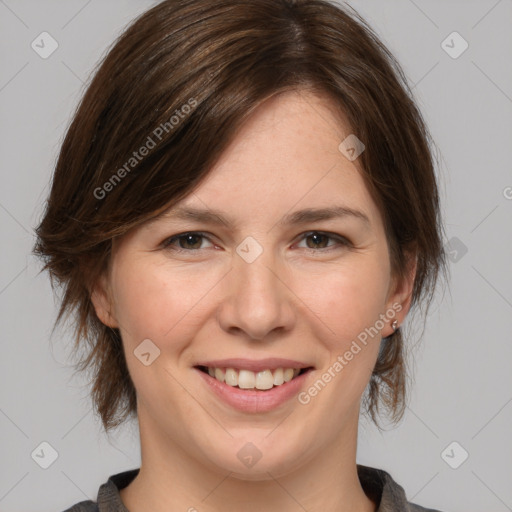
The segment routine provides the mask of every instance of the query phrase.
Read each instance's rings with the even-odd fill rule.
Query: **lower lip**
[[[237,387],[230,386],[212,377],[208,374],[196,368],[195,369],[203,380],[218,397],[231,406],[243,412],[253,413],[268,412],[280,406],[298,394],[304,385],[305,380],[311,371],[310,370],[279,386],[275,386],[268,390],[263,391],[253,390],[243,390]]]

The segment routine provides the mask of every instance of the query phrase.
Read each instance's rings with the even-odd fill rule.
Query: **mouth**
[[[208,391],[219,402],[244,413],[260,414],[273,411],[282,407],[292,407],[293,400],[308,383],[316,367],[292,359],[270,357],[263,359],[231,358],[227,359],[198,361],[193,368]]]
[[[255,371],[247,369],[232,367],[224,367],[205,365],[197,365],[195,368],[219,382],[231,387],[241,390],[267,392],[278,387],[283,386],[310,371],[313,370],[313,367],[288,367],[266,368]]]

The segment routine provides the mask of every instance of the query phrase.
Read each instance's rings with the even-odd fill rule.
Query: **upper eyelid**
[[[175,235],[173,235],[164,239],[161,244],[164,248],[168,246],[174,241],[176,241],[188,235],[193,235],[200,236],[204,238],[209,240],[212,244],[213,242],[210,237],[213,236],[206,232],[198,231],[185,231],[187,232],[182,232]]]
[[[303,240],[312,234],[318,234],[326,236],[331,239],[336,241],[340,244],[349,247],[353,247],[352,241],[345,236],[325,231],[316,230],[312,230],[301,233],[300,237],[297,242],[299,242]],[[313,251],[318,252],[318,249],[311,248],[306,249]],[[327,247],[321,248],[319,250],[323,249],[326,250],[333,247]]]

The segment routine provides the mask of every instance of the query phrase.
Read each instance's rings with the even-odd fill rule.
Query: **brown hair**
[[[329,97],[340,108],[356,135],[367,147],[358,159],[369,190],[384,218],[393,274],[400,277],[408,271],[407,254],[417,254],[417,270],[411,302],[429,305],[439,273],[445,266],[435,170],[431,151],[432,141],[399,64],[359,15],[322,0],[165,0],[140,16],[117,39],[97,69],[73,117],[61,147],[44,216],[36,231],[35,253],[43,258],[52,280],[64,290],[55,326],[68,314],[74,313],[75,349],[86,348],[76,368],[93,373],[92,400],[107,432],[136,412],[136,394],[126,363],[119,331],[106,326],[97,318],[89,292],[108,266],[113,238],[154,217],[191,192],[203,180],[246,117],[269,96],[288,90],[307,89]],[[406,382],[402,329],[398,329],[384,343],[369,384],[365,405],[376,425],[380,400],[397,422],[404,414]]]

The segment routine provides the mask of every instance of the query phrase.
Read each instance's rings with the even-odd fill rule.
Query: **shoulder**
[[[402,512],[442,512],[436,509],[426,508],[408,501],[404,490],[392,477],[389,473],[381,469],[361,465],[357,465],[358,475],[362,486],[366,494],[376,502],[378,506],[376,512],[391,512],[399,510]]]
[[[99,512],[98,504],[97,503],[90,500],[88,500],[77,503],[63,512]]]
[[[416,504],[412,503],[408,503],[410,512],[442,512],[436,509],[426,508]]]
[[[138,468],[119,473],[110,476],[107,481],[100,486],[98,492],[97,501],[88,500],[79,502],[67,509],[63,512],[128,512],[123,503],[120,497],[119,491],[128,485],[137,475],[140,469]]]

